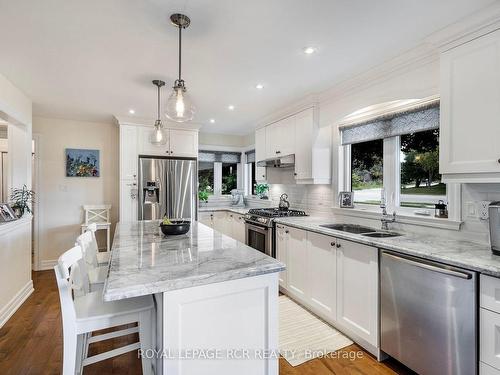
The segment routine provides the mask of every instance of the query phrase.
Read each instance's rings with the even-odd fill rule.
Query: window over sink
[[[441,182],[439,171],[439,98],[430,99],[405,101],[400,105],[393,102],[379,107],[386,109],[376,111],[370,116],[360,111],[350,116],[349,120],[340,126],[340,132],[344,158],[339,169],[342,176],[340,186],[341,190],[352,190],[354,194],[355,207],[374,211],[381,201],[382,188],[384,189],[388,207],[400,213],[417,214],[428,216],[434,216],[434,205],[440,201],[456,203],[460,201],[460,188],[451,183],[452,188]],[[453,219],[460,220],[456,215]]]

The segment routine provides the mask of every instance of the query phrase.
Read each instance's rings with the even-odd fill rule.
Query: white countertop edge
[[[22,225],[27,223],[31,223],[32,218],[32,214],[27,214],[25,215],[19,219],[13,221],[5,222],[0,223],[0,236],[2,236],[11,232],[16,229],[19,225]]]

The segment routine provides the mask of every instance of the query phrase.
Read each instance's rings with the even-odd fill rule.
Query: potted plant
[[[255,186],[255,190],[256,194],[261,198],[259,199],[268,199],[267,193],[269,189],[269,185],[264,183],[265,184],[256,184]]]
[[[200,202],[204,202],[206,204],[208,203],[208,199],[209,195],[207,191],[205,190],[200,190],[198,193],[198,195]]]
[[[31,206],[34,201],[34,192],[28,189],[26,185],[21,188],[16,188],[12,189],[11,195],[10,200],[11,198],[11,204],[12,208],[16,214],[19,218],[23,216],[25,212],[32,213]]]

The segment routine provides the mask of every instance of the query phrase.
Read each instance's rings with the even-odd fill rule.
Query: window
[[[238,172],[241,156],[240,152],[210,151],[200,150],[198,157],[198,172],[199,192],[205,191],[210,195],[223,195],[230,194],[232,190],[237,188],[239,179]]]
[[[434,208],[434,204],[440,200],[447,201],[446,184],[441,183],[441,177],[439,174],[439,129],[403,135],[400,138],[401,149],[400,156],[400,206],[404,207],[427,208]]]
[[[383,184],[383,139],[365,142],[351,145],[351,186],[354,193],[354,203],[376,204],[380,204],[381,191]]]
[[[246,158],[246,162],[245,187],[245,194],[250,195],[255,195],[255,188],[257,183],[256,178],[256,169],[255,150],[250,150],[245,153]]]
[[[342,190],[353,190],[355,204],[367,205],[380,205],[382,187],[385,191],[388,209],[409,213],[418,210],[419,214],[432,216],[434,205],[441,200],[447,203],[460,201],[460,187],[456,184],[447,185],[441,182],[439,171],[439,102],[434,100],[419,102],[418,106],[407,107],[403,110],[393,111],[389,114],[379,116],[371,120],[360,123],[347,123],[340,128],[341,141],[344,146],[344,164],[340,166],[345,178],[339,179]],[[460,217],[451,215],[454,220],[460,220]]]
[[[199,191],[203,191],[210,195],[214,194],[214,162],[205,162],[201,161],[198,165],[199,187]]]
[[[222,194],[230,194],[232,190],[237,188],[237,163],[222,163]]]

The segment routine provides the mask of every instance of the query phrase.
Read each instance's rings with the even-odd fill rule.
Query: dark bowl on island
[[[163,234],[166,235],[181,235],[185,234],[189,231],[191,222],[187,220],[171,220],[171,224],[166,224],[160,223],[160,227]]]

